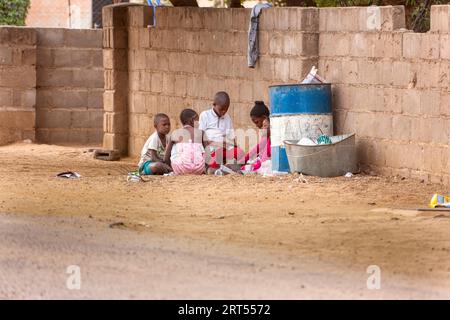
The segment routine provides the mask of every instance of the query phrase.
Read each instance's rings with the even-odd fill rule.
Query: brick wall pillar
[[[0,27],[0,145],[6,144],[26,139],[35,140],[35,115],[36,93],[36,47],[37,39],[35,29],[12,27]]]
[[[123,5],[104,6],[103,11],[103,57],[105,80],[104,103],[104,123],[103,128],[104,132],[103,143],[103,147],[107,149],[119,150],[123,154],[127,154],[128,148],[128,56],[127,52],[128,48],[128,34],[127,30],[128,12],[128,7]]]
[[[128,153],[128,142],[129,126],[128,122],[129,100],[129,85],[128,62],[129,35],[131,31],[139,27],[142,28],[149,25],[153,20],[152,11],[146,6],[134,4],[121,4],[103,7],[103,55],[105,78],[104,105],[104,128],[103,148],[118,150],[125,155]]]

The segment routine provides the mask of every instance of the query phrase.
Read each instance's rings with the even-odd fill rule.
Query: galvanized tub
[[[310,145],[299,145],[297,140],[285,140],[284,142],[291,172],[300,172],[304,174],[323,177],[332,177],[344,175],[348,172],[357,172],[357,161],[355,141],[355,134],[338,135],[330,137],[332,144]]]
[[[322,134],[333,135],[333,121],[331,97],[331,84],[327,83],[320,84],[292,84],[274,85],[269,87],[269,94],[271,113],[270,119],[271,133],[272,169],[278,171],[290,172],[289,165],[283,140],[300,139],[303,137],[317,137]]]

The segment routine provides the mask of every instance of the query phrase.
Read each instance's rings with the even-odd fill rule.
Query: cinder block
[[[63,47],[65,43],[65,30],[62,28],[36,28],[37,36],[37,43],[38,47],[48,47],[52,48],[59,47]]]
[[[8,107],[13,105],[12,90],[13,89],[5,88],[0,88],[0,108],[3,107]]]
[[[70,128],[71,124],[71,111],[65,110],[55,110],[51,111],[51,110],[40,109],[36,114],[36,128],[47,128],[51,129],[56,128]]]
[[[105,87],[104,86],[103,69],[73,69],[73,81],[71,86],[76,87],[101,88]]]
[[[30,88],[34,88],[36,85],[36,71],[35,67],[31,66],[17,66],[15,67],[8,67],[0,68],[0,87],[13,87]]]
[[[273,10],[275,14],[274,25],[274,30],[277,30],[286,31],[290,29],[290,17],[289,12],[290,8],[275,7],[270,9]]]
[[[54,66],[58,68],[59,67],[73,68],[78,67],[87,67],[91,65],[91,50],[66,49],[53,49],[54,59]]]
[[[274,59],[270,57],[266,56],[267,57],[260,57],[256,65],[255,69],[253,69],[254,73],[254,79],[268,80],[272,80],[274,76],[275,65],[274,64]]]
[[[438,173],[442,173],[443,168],[444,170],[443,159],[443,149],[438,147],[432,146],[423,146],[424,159],[423,166],[421,169],[430,172]]]
[[[103,68],[103,50],[101,49],[93,49],[95,50],[91,50],[92,58],[92,66],[96,68]]]
[[[40,87],[62,87],[66,86],[68,87],[73,85],[73,70],[63,69],[41,69],[37,74],[37,82]]]
[[[236,8],[235,8],[228,9],[231,11],[232,21],[232,30],[235,30],[239,31],[243,30],[248,29],[250,21],[250,15],[251,11],[250,9]]]
[[[104,132],[112,133],[127,134],[128,132],[128,114],[126,113],[110,113],[108,112],[103,114],[103,128]]]
[[[102,128],[103,120],[103,110],[96,111],[98,110],[91,110],[89,111],[71,111],[71,123],[70,128],[82,129],[89,128]]]
[[[88,109],[103,109],[103,94],[104,90],[90,90],[88,93],[88,105],[87,103]]]
[[[258,100],[265,101],[267,105],[269,102],[269,85],[272,84],[268,81],[260,81],[256,80],[258,81],[253,81],[253,96],[254,100]]]
[[[26,65],[30,65],[35,66],[37,63],[37,58],[36,49],[34,48],[30,49],[21,49],[19,50],[19,54],[21,58],[21,64]]]
[[[397,86],[406,87],[407,87],[412,80],[413,80],[413,76],[411,68],[411,63],[408,61],[394,61],[393,64],[393,75],[392,73],[393,79],[393,84]]]
[[[319,31],[325,31],[391,31],[406,27],[405,26],[405,14],[403,6],[389,6],[383,7],[372,6],[368,7],[356,7],[334,8],[319,8]]]
[[[9,31],[9,43],[13,44],[32,46],[36,45],[37,41],[37,34],[35,29],[34,28],[12,27],[6,27],[7,31],[8,33]],[[2,29],[5,28],[4,26]]]
[[[13,105],[19,107],[26,108],[30,108],[34,109],[34,108],[36,104],[36,90],[37,89],[34,88],[30,89],[22,90],[14,89],[13,92]]]
[[[141,28],[143,29],[139,29],[139,48],[143,48],[147,49],[150,48],[150,42],[151,44],[150,38],[150,34],[147,28]]]
[[[335,60],[333,59],[320,59],[318,64],[318,68],[321,75],[323,77],[328,81],[332,83],[337,84],[342,83],[342,77],[343,73],[342,68],[342,63],[340,59]],[[317,61],[315,59],[311,61],[313,62]]]
[[[130,99],[130,103],[131,102],[129,110],[130,114],[141,113],[145,113],[147,112],[146,105],[146,97],[144,93],[140,92],[135,92],[131,95]]]
[[[135,5],[133,6],[129,6],[128,9],[128,26],[134,28],[146,28],[151,25],[153,25],[153,7],[151,7],[147,5]]]
[[[64,88],[50,88],[46,89],[40,88],[37,94],[37,108],[63,109],[76,108],[82,109],[86,109],[88,104],[87,91],[86,89],[75,90]]]
[[[258,26],[259,30],[266,31],[273,31],[275,28],[275,21],[277,18],[277,16],[275,8],[266,8],[261,11],[259,18],[259,24]]]
[[[11,48],[9,47],[0,47],[0,65],[11,65],[13,61],[13,53]]]
[[[372,53],[374,57],[383,58],[397,58],[397,59],[402,57],[403,41],[403,32],[380,32],[371,34],[374,42],[373,53]]]
[[[362,60],[358,61],[358,82],[362,84],[367,84],[374,85],[379,83],[378,79],[380,79],[383,71],[380,67],[381,66],[378,62],[370,60]]]
[[[93,156],[95,159],[107,161],[116,161],[120,160],[120,154],[118,151],[112,150],[96,149]]]
[[[128,39],[128,48],[131,49],[136,50],[140,48],[140,34],[139,30],[141,29],[133,28],[128,30],[128,35],[127,33]],[[148,39],[149,43],[150,46],[150,39]]]
[[[293,58],[289,60],[289,78],[297,83],[304,79],[304,78],[309,72],[314,65],[318,66],[318,62],[317,59],[303,59]],[[270,80],[272,79],[267,79]]]
[[[319,35],[319,56],[348,56],[350,53],[350,47],[351,35],[344,33],[324,33]]]
[[[114,90],[105,90],[103,94],[103,107],[106,112],[114,112],[123,113],[127,112],[128,106],[128,96],[125,94],[123,94]]]
[[[103,48],[114,48],[123,49],[128,47],[128,34],[127,29],[123,28],[119,28],[115,27],[116,28],[104,28],[103,31]]]
[[[151,79],[152,75],[150,72],[140,71],[139,74],[139,85],[138,87],[139,91],[151,91]]]
[[[126,93],[128,90],[128,72],[124,71],[108,70],[107,68],[104,72],[104,76],[105,88],[107,90],[115,90],[119,92]]]
[[[444,79],[441,79],[441,64],[437,61],[424,61],[419,64],[414,65],[419,67],[419,71],[417,74],[417,83],[416,88],[437,88],[441,87],[441,84]]]
[[[67,47],[80,48],[102,48],[102,30],[70,29],[65,29],[65,44]]]
[[[386,111],[398,114],[402,112],[402,105],[403,89],[389,88],[385,88],[383,89],[384,97],[384,104],[383,104]]]
[[[420,111],[422,115],[435,116],[440,116],[441,95],[439,90],[425,90],[421,92],[420,99]]]
[[[450,92],[445,90],[442,90],[441,93],[441,99],[440,110],[440,114],[446,117],[449,117],[450,115]]]
[[[284,82],[288,82],[290,75],[290,70],[289,59],[283,58],[276,58],[274,59],[275,71],[275,79],[278,79]]]
[[[175,95],[183,97],[186,97],[187,93],[187,79],[185,75],[176,75],[175,78],[174,88],[175,90]],[[169,94],[169,92],[162,92],[165,94]],[[164,81],[164,76],[162,81],[163,83]],[[164,90],[164,85],[163,88]]]
[[[38,48],[36,51],[36,58],[37,66],[40,67],[52,67],[54,63],[54,51],[53,49],[43,48]]]
[[[411,131],[415,129],[412,126],[411,118],[409,116],[401,115],[395,115],[393,116],[392,117],[392,139],[394,140],[405,141],[410,141],[411,139]]]
[[[359,65],[358,61],[354,60],[342,60],[341,64],[342,66],[342,83],[347,84],[351,84],[358,83],[359,81]]]
[[[433,5],[432,7],[431,5],[431,10],[430,31],[432,32],[436,32],[449,33],[450,31],[450,5]]]
[[[162,86],[163,78],[161,73],[157,72],[151,74],[151,92],[158,93],[162,92]]]
[[[145,113],[150,114],[155,114],[159,112],[165,112],[167,109],[167,103],[164,103],[164,96],[160,96],[148,94],[146,95],[145,96]]]
[[[442,34],[441,33],[439,42],[440,46],[440,55],[441,59],[443,59],[450,60],[450,35],[448,34]]]
[[[103,19],[102,23],[103,27],[126,27],[128,24],[128,12],[129,4],[124,5],[104,6],[102,12],[102,19]]]
[[[406,27],[406,22],[405,7],[401,5],[394,6],[387,6],[381,7],[381,15],[382,19],[381,26],[381,30],[386,31],[392,31],[401,29]]]
[[[419,58],[424,59],[439,59],[439,46],[440,48],[439,39],[439,35],[435,34],[411,33],[403,33],[403,57],[413,59]]]
[[[448,144],[449,137],[448,136],[448,130],[447,126],[448,124],[448,120],[441,118],[420,118],[420,126],[416,133],[417,133],[416,140],[422,142],[426,143],[443,144]]]
[[[319,11],[317,8],[313,8],[289,8],[289,27],[291,30],[306,31],[318,31],[319,25]]]
[[[104,68],[109,69],[114,69],[120,71],[126,71],[128,67],[127,64],[127,59],[128,53],[126,49],[104,49],[103,52],[103,64]]]
[[[239,96],[238,101],[240,102],[249,103],[253,102],[253,82],[251,81],[240,81],[239,92]]]
[[[419,114],[420,112],[420,91],[418,90],[412,89],[408,89],[404,91],[402,102],[403,107],[402,108],[402,112],[405,114]]]

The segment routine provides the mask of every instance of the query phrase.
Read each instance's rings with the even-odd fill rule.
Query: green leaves
[[[30,0],[0,0],[0,25],[16,25],[21,26],[25,25],[25,20],[28,9],[30,4]]]

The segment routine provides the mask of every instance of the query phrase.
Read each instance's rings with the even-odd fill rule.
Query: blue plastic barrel
[[[289,165],[283,140],[299,140],[304,137],[315,139],[322,134],[333,136],[333,122],[331,98],[331,84],[325,83],[320,84],[307,84],[275,85],[269,87],[269,94],[271,114],[271,134],[272,170],[289,172]]]

